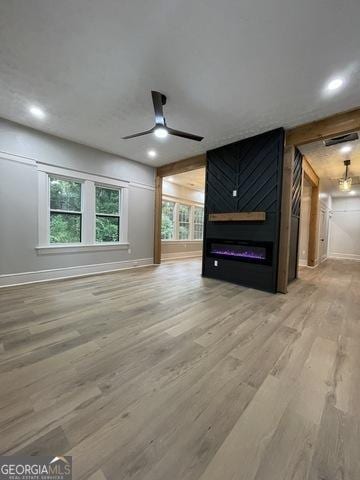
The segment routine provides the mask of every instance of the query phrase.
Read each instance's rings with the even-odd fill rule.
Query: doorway
[[[320,215],[320,229],[319,256],[319,261],[320,263],[327,259],[328,244],[328,226],[329,218],[327,210],[323,208],[321,208]]]
[[[161,264],[162,248],[162,215],[163,191],[165,184],[164,178],[169,177],[173,177],[180,174],[186,173],[190,173],[196,170],[203,169],[205,176],[206,164],[206,155],[203,154],[166,165],[157,168],[156,172],[155,187],[155,211],[154,234],[154,264]]]
[[[162,185],[161,226],[161,262],[177,261],[183,259],[196,258],[200,259],[202,254],[204,215],[205,179],[205,168],[203,168],[164,177]]]

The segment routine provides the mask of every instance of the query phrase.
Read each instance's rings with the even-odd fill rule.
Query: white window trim
[[[128,235],[128,187],[129,183],[74,171],[42,164],[38,166],[38,196],[39,200],[38,213],[38,245],[36,249],[39,254],[60,253],[70,253],[109,250],[114,250],[118,249],[123,250],[129,248]],[[82,183],[82,242],[71,244],[50,244],[49,240],[50,226],[49,176],[53,175]],[[100,243],[96,243],[95,238],[95,224],[96,220],[95,197],[95,186],[101,186],[111,188],[115,188],[120,190],[120,237],[119,242]]]

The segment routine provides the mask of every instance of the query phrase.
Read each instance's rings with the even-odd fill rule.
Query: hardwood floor
[[[292,284],[288,295],[274,295],[200,277],[200,261],[193,260],[91,277],[4,289],[0,291],[0,454],[72,454],[75,479],[198,480],[360,480],[360,263],[345,261],[326,261],[318,269],[302,269],[301,279]]]

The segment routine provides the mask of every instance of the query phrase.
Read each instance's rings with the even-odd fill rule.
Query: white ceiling
[[[179,185],[195,190],[203,192],[205,191],[205,167],[200,169],[194,170],[187,172],[170,176],[165,178],[166,180]]]
[[[48,132],[152,165],[159,165],[206,151],[211,148],[278,126],[288,127],[360,105],[359,71],[360,33],[359,26],[360,0],[151,0],[79,0],[71,1],[49,0],[0,0],[0,116]],[[170,126],[205,136],[201,143],[170,137],[164,141],[156,140],[153,135],[125,141],[120,137],[150,128],[154,124],[150,89],[158,90],[169,96],[165,112]],[[324,84],[337,75],[345,76],[346,87],[332,96],[323,95]],[[39,105],[47,111],[47,119],[42,121],[32,118],[28,111],[29,104]],[[148,159],[145,151],[154,147],[159,155],[154,159]]]
[[[360,172],[360,140],[349,142],[329,147],[325,147],[323,142],[319,141],[306,145],[300,146],[300,150],[310,162],[321,180],[321,190],[334,196],[347,196],[350,194],[341,192],[338,190],[338,180],[344,176],[345,172],[344,160],[351,159],[351,164],[349,167],[349,175],[353,181],[352,190],[356,195],[360,195],[360,186],[359,182]],[[346,145],[352,148],[349,153],[342,153],[341,148]]]

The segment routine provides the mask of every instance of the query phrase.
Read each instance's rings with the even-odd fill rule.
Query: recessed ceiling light
[[[147,155],[148,153],[148,156],[152,158],[156,157],[157,154],[155,150],[151,149],[152,150],[148,150]]]
[[[337,90],[344,85],[344,81],[343,79],[339,77],[332,80],[327,84],[327,90],[329,91],[333,91]]]
[[[162,127],[159,127],[154,130],[154,132],[155,136],[159,138],[163,138],[167,137],[168,133],[168,130],[166,128]]]
[[[349,145],[346,145],[344,146],[340,149],[341,154],[342,153],[349,153],[352,149],[353,148]]]
[[[351,195],[355,195],[356,193],[356,191],[354,190],[352,190],[348,193]]]
[[[42,119],[45,117],[45,113],[40,107],[33,105],[29,107],[29,111],[33,116],[37,118]]]

